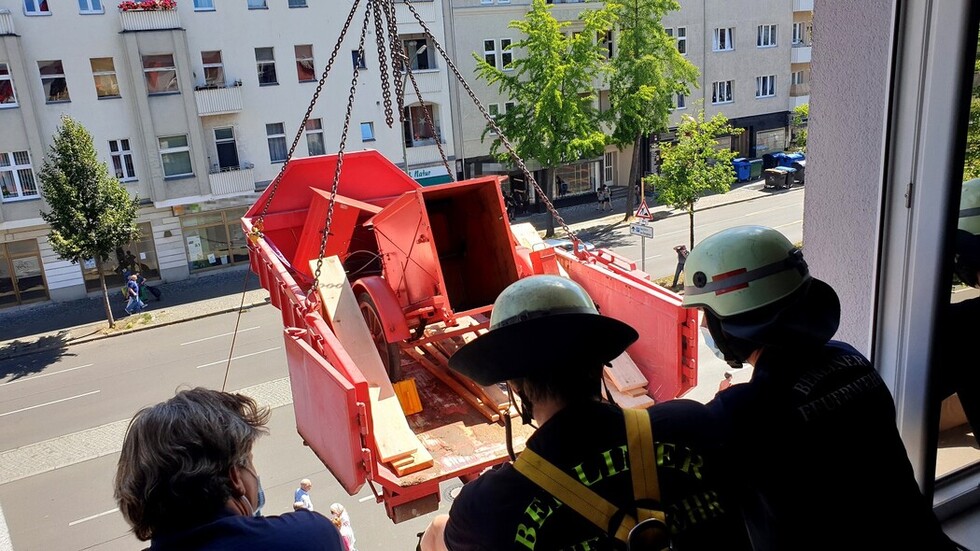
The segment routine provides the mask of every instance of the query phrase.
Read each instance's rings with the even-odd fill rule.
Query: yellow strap
[[[653,438],[649,414],[646,410],[634,409],[624,409],[631,474],[632,474],[634,500],[652,499],[659,503],[660,498],[655,445]],[[644,508],[638,508],[638,516],[640,521],[650,518],[657,518],[664,522],[665,517],[663,512]]]

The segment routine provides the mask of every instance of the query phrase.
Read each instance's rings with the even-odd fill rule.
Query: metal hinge
[[[369,433],[369,426],[365,403],[361,402],[356,402],[357,412],[357,422],[359,426],[361,436],[367,436]]]
[[[914,183],[910,182],[907,185],[905,196],[905,208],[910,209],[912,205],[913,191],[914,187]]]

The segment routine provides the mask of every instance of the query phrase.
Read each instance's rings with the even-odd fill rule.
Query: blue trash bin
[[[781,155],[783,156],[779,158],[779,166],[792,167],[794,162],[802,161],[805,160],[805,156],[801,153],[786,153]]]
[[[736,179],[740,182],[744,182],[750,180],[751,166],[748,160],[744,158],[738,158],[731,160],[736,174]]]

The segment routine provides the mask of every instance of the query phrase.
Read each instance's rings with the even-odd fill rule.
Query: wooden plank
[[[632,396],[628,394],[621,392],[614,388],[610,387],[609,391],[615,401],[620,407],[630,409],[644,409],[654,405],[655,401],[650,396],[645,393],[637,396]]]
[[[626,352],[625,352],[611,362],[612,366],[604,368],[605,374],[609,376],[609,379],[618,390],[623,392],[647,386],[648,382],[636,365]]]
[[[500,411],[509,408],[510,400],[507,394],[496,385],[480,385],[474,381],[452,370],[447,370],[450,375],[454,377],[473,392],[486,404]],[[465,332],[445,339],[437,340],[425,345],[426,351],[432,354],[443,364],[448,366],[448,358],[453,354],[463,345],[470,342],[478,336],[475,332]],[[425,328],[426,337],[438,335],[452,331],[457,331],[462,327],[472,327],[481,323],[470,317],[465,316],[457,319],[460,325],[455,327],[446,327],[442,322]]]
[[[438,378],[491,422],[498,422],[500,418],[499,412],[484,402],[472,392],[452,376],[447,368],[438,364],[429,356],[417,348],[406,348],[402,350],[417,361],[432,374]]]
[[[410,378],[393,383],[393,387],[402,407],[403,411],[406,416],[421,412],[422,407],[414,379]]]
[[[373,424],[372,430],[380,461],[386,463],[421,451],[427,453],[408,424],[405,416],[360,310],[342,265],[338,257],[332,256],[323,260],[317,285],[325,316],[339,341],[368,382]],[[310,262],[314,274],[316,260]]]

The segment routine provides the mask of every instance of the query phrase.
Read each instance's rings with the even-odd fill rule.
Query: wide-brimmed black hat
[[[809,344],[821,345],[827,342],[836,334],[840,319],[840,301],[838,295],[830,285],[811,276],[798,291],[773,304],[752,312],[721,319],[720,324],[725,332],[737,338],[763,345],[782,346],[805,345]]]
[[[588,294],[576,283],[564,277],[541,275],[522,279],[505,289],[495,302],[489,331],[459,349],[449,360],[449,367],[483,385],[487,385],[555,370],[573,370],[578,367],[601,365],[611,361],[623,353],[627,347],[638,339],[638,333],[626,323],[599,314]]]

